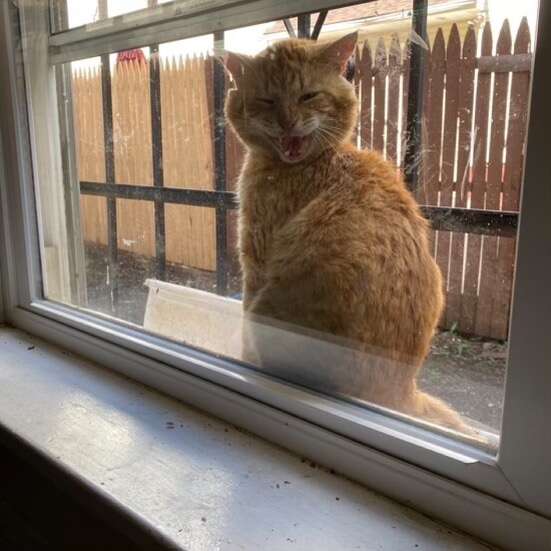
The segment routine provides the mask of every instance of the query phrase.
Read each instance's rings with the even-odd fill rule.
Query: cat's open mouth
[[[300,161],[305,158],[309,151],[312,140],[312,135],[310,134],[303,136],[285,136],[279,139],[279,148],[282,159],[287,162],[292,163]]]

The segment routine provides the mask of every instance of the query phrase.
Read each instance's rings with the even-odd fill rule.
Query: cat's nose
[[[297,130],[298,122],[298,118],[295,118],[291,120],[287,120],[281,123],[282,130],[287,134],[290,134]]]
[[[298,123],[298,114],[288,109],[281,109],[277,115],[277,119],[280,126],[283,132],[287,134],[291,133],[296,127]]]

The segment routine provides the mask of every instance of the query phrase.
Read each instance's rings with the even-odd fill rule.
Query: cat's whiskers
[[[319,128],[319,133],[321,134],[329,141],[336,144],[340,142],[341,141],[338,136],[331,132],[325,129],[324,129]]]
[[[325,124],[320,125],[320,128],[322,128],[327,131],[331,132],[334,134],[335,138],[339,138],[339,136],[336,131],[340,134],[342,134],[343,130],[344,130],[340,124],[331,121],[327,121],[323,123]]]
[[[341,124],[337,122],[331,120],[327,120],[322,123],[324,124],[320,124],[320,127],[325,129],[329,131],[333,131],[337,130],[342,133],[343,129],[343,128]]]
[[[316,145],[320,146],[320,149],[329,149],[336,153],[337,149],[336,144],[335,144],[325,136],[324,131],[322,131],[320,126],[318,129],[319,132],[314,133],[314,141]]]
[[[318,129],[319,133],[324,136],[327,140],[328,141],[335,144],[335,145],[339,143],[342,139],[342,137],[334,131],[323,126],[320,126]]]
[[[310,134],[314,132],[320,128],[320,123],[317,117],[312,117],[306,121],[303,121],[302,126],[302,128],[305,134],[306,135]]]

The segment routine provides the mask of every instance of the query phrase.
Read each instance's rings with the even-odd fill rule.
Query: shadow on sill
[[[53,461],[43,456],[0,427],[0,536],[0,549],[5,551],[80,550],[123,551],[177,549],[169,543],[165,542],[113,504],[56,466]]]

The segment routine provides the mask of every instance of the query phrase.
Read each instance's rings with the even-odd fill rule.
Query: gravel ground
[[[499,431],[503,404],[507,345],[503,343],[476,338],[467,338],[449,331],[439,333],[434,339],[431,352],[421,373],[420,382],[421,388],[441,398],[467,418],[488,429]],[[119,256],[119,304],[118,317],[135,324],[142,325],[144,316],[148,290],[144,285],[146,278],[155,278],[155,267],[152,261],[122,253]],[[89,309],[111,314],[107,273],[106,252],[104,248],[86,247]],[[176,266],[167,266],[166,281],[212,291],[216,290],[213,273],[186,269]],[[239,277],[232,277],[230,294],[235,296],[240,289]]]

